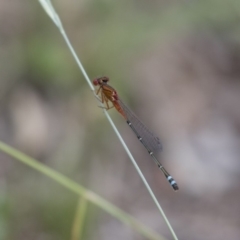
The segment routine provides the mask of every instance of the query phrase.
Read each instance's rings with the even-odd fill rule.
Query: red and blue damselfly
[[[160,170],[161,170],[172,187],[176,192],[179,188],[176,182],[172,177],[166,170],[158,160],[155,155],[156,152],[162,150],[162,146],[159,138],[154,135],[138,118],[121,100],[118,95],[115,89],[108,85],[109,77],[100,77],[93,80],[93,84],[100,87],[97,91],[97,95],[101,94],[100,95],[102,103],[105,103],[106,107],[106,111],[114,107],[124,118],[128,124],[139,140],[146,149],[151,157],[157,165]],[[110,107],[109,101],[112,105]]]

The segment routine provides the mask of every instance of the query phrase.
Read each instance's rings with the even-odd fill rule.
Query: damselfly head
[[[100,77],[93,80],[93,84],[96,85],[94,86],[101,85],[108,82],[109,80],[109,78],[105,76],[104,77]]]
[[[96,86],[100,84],[99,83],[98,78],[97,78],[93,80],[93,84]]]

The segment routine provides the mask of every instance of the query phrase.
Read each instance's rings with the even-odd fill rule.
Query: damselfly
[[[146,149],[158,167],[163,173],[171,185],[174,190],[178,190],[179,188],[176,182],[166,170],[158,160],[154,154],[157,150],[158,151],[162,150],[162,146],[160,141],[158,137],[154,136],[154,135],[138,118],[121,100],[118,95],[115,89],[108,85],[109,77],[101,77],[93,80],[93,84],[100,87],[97,91],[97,95],[100,94],[101,99],[102,103],[106,103],[106,109],[108,110],[115,107],[118,112],[122,115],[139,140],[143,145]],[[112,106],[108,103],[111,102]]]

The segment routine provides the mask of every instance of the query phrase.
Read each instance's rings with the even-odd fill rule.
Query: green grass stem
[[[52,179],[56,182],[63,186],[70,191],[73,192],[79,196],[96,205],[120,221],[132,228],[143,236],[148,239],[155,240],[165,240],[165,238],[159,235],[155,232],[151,230],[131,216],[109,202],[99,196],[93,192],[87,189],[60,173],[43,164],[19,151],[0,141],[0,150],[6,154],[14,158],[36,170]],[[83,205],[81,211],[82,215],[86,209],[83,208],[87,207]]]

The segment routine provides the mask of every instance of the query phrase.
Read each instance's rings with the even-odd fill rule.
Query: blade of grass
[[[69,190],[82,197],[101,208],[102,209],[119,220],[125,224],[129,226],[138,232],[143,236],[149,239],[156,240],[165,240],[165,238],[159,235],[155,232],[151,230],[131,216],[120,209],[99,196],[93,192],[84,188],[84,187],[78,184],[72,180],[68,178],[62,174],[52,169],[32,158],[15,149],[4,143],[0,141],[0,150],[6,154],[14,158],[36,170],[52,179]]]
[[[81,240],[82,238],[83,231],[84,221],[86,217],[87,206],[88,202],[86,198],[82,197],[83,198],[79,198],[78,204],[74,221],[72,231],[72,236],[71,240]]]

